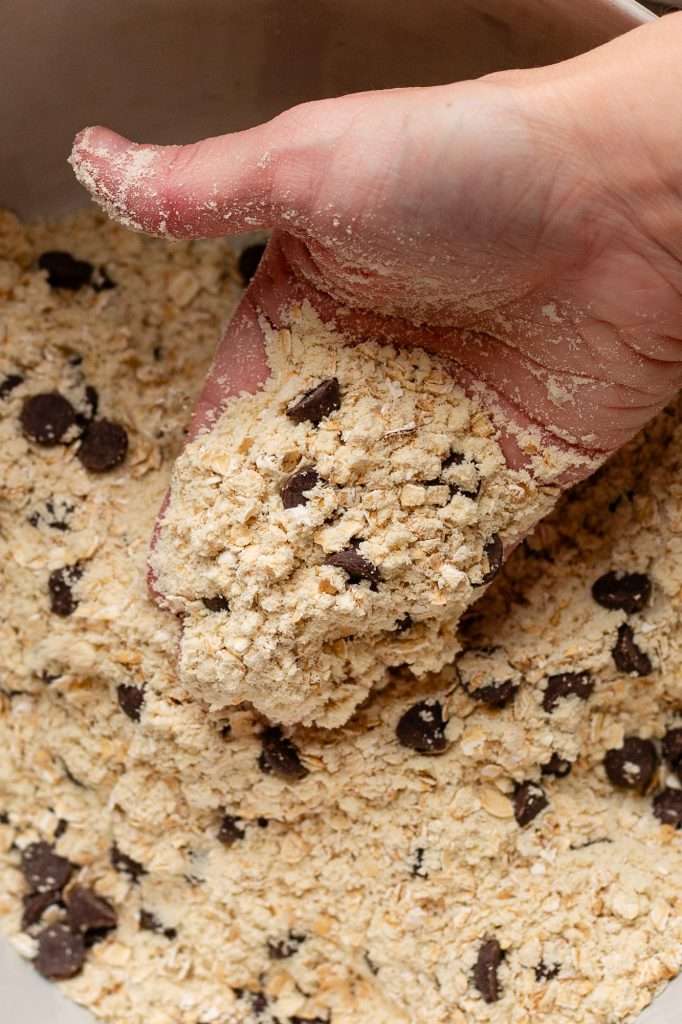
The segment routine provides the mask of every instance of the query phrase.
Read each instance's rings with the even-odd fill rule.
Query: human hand
[[[223,340],[195,414],[193,430],[209,422],[229,394],[256,389],[267,374],[258,315],[278,323],[290,302],[307,297],[326,319],[341,305],[352,311],[343,321],[348,334],[420,345],[451,357],[457,379],[471,388],[482,382],[495,405],[510,463],[522,462],[512,428],[532,423],[573,451],[599,460],[621,445],[673,395],[682,380],[682,247],[675,176],[678,159],[676,92],[669,84],[677,72],[682,16],[673,15],[579,58],[545,69],[504,73],[450,86],[359,94],[300,106],[255,129],[182,147],[138,146],[103,128],[88,129],[76,139],[72,160],[79,178],[112,215],[136,228],[173,237],[216,236],[264,226],[275,229],[265,258]],[[584,464],[567,475],[566,483],[585,472]]]

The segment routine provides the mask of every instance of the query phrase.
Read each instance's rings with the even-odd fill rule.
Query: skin
[[[217,236],[257,228],[275,229],[265,258],[218,347],[213,368],[194,413],[193,431],[210,423],[228,395],[257,388],[267,375],[258,316],[278,325],[290,301],[307,297],[326,319],[346,307],[342,322],[348,333],[426,347],[451,357],[454,375],[472,389],[482,384],[495,408],[510,463],[522,463],[512,428],[533,423],[550,439],[596,463],[621,446],[676,393],[682,382],[682,155],[677,89],[682,35],[682,13],[638,29],[584,56],[544,69],[506,72],[444,87],[363,93],[299,106],[256,128],[180,147],[137,146],[105,128],[89,128],[75,139],[72,163],[93,194],[115,216],[148,232],[183,238]],[[145,160],[145,178],[133,181],[128,172],[131,160]],[[563,478],[567,485],[587,472],[585,460]]]

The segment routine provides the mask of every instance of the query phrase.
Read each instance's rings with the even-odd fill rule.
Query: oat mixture
[[[178,679],[179,621],[149,600],[145,576],[149,537],[221,322],[240,291],[235,260],[225,242],[167,243],[135,236],[89,212],[52,226],[23,227],[7,213],[0,220],[0,522],[2,615],[0,619],[0,925],[19,952],[110,1024],[537,1024],[613,1024],[632,1018],[682,966],[682,652],[679,596],[682,591],[682,407],[670,409],[591,481],[571,493],[523,545],[460,625],[459,652],[439,674],[392,670],[342,727],[286,726],[245,706],[210,711]],[[308,489],[311,514],[325,502],[323,484]],[[354,550],[371,561],[367,538]]]

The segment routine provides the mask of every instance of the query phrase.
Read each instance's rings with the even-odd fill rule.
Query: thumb
[[[371,104],[371,93],[303,104],[253,129],[208,139],[185,146],[139,145],[104,127],[89,127],[77,134],[69,160],[79,181],[112,218],[129,227],[163,236],[182,237],[208,237],[282,225],[292,228],[307,223],[313,198],[336,145],[359,106]]]

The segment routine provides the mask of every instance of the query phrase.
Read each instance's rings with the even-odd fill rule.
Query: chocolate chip
[[[484,573],[480,582],[473,586],[480,586],[485,585],[492,581],[498,574],[502,566],[504,555],[504,550],[502,541],[499,534],[494,534],[484,546],[483,552],[488,564],[488,570]]]
[[[67,919],[71,930],[77,933],[82,933],[92,930],[113,930],[117,924],[117,916],[115,910],[109,902],[97,894],[93,889],[76,885],[68,891],[66,899]]]
[[[44,912],[49,906],[59,902],[60,898],[60,894],[55,891],[41,892],[25,894],[23,898],[22,930],[26,931],[40,920]]]
[[[266,247],[265,243],[255,243],[244,248],[241,252],[238,259],[238,270],[244,284],[247,286],[255,274],[260,262]]]
[[[340,568],[348,574],[350,584],[355,584],[367,579],[375,588],[381,579],[380,572],[374,564],[363,556],[353,547],[349,547],[325,557],[325,564]]]
[[[626,623],[619,625],[616,643],[612,650],[614,662],[619,671],[636,676],[646,676],[652,672],[652,664],[648,655],[639,648],[635,641],[632,627]]]
[[[445,734],[446,722],[443,717],[443,709],[441,703],[436,700],[425,700],[416,703],[402,715],[396,727],[396,736],[402,745],[423,754],[438,754],[444,752],[447,747],[447,740]]]
[[[68,829],[69,825],[68,820],[59,817],[54,833],[54,840],[58,839],[65,834]]]
[[[48,589],[51,611],[62,617],[68,617],[75,611],[79,602],[73,593],[72,588],[81,577],[83,570],[79,564],[71,565],[52,571],[48,579]]]
[[[274,774],[287,781],[300,781],[310,773],[301,761],[298,749],[294,743],[282,735],[280,727],[268,727],[261,736],[262,748],[258,761],[261,772],[268,774]]]
[[[410,629],[414,624],[412,617],[408,613],[400,619],[396,621],[394,631],[398,633],[402,633]]]
[[[518,691],[518,685],[512,680],[496,681],[473,690],[469,691],[469,695],[475,700],[485,704],[489,707],[496,709],[501,709],[505,707],[513,701]]]
[[[33,962],[36,969],[46,978],[50,980],[63,980],[71,978],[78,974],[81,970],[85,961],[86,951],[82,937],[73,933],[66,924],[55,924],[44,929],[38,937],[38,952]]]
[[[94,271],[91,281],[92,288],[97,292],[113,289],[117,287],[117,283],[110,276],[104,266],[101,266]]]
[[[262,817],[258,817],[256,820],[257,826],[262,829],[269,827],[269,819]]]
[[[23,382],[24,378],[17,374],[9,374],[4,377],[2,381],[0,381],[0,400],[4,399],[17,387]]]
[[[516,786],[513,801],[515,818],[520,827],[524,827],[532,821],[545,809],[549,806],[549,802],[543,789],[540,785],[532,781],[527,781]]]
[[[592,595],[595,601],[603,607],[614,610],[622,610],[630,614],[641,610],[648,603],[651,593],[651,581],[647,575],[640,573],[630,573],[619,571],[610,571],[596,580],[592,587]]]
[[[411,877],[429,878],[428,873],[423,866],[425,850],[424,848],[417,848],[414,852],[414,857],[411,868]]]
[[[682,769],[682,727],[676,727],[667,731],[663,739],[663,755],[667,763],[675,770],[679,773]]]
[[[5,825],[9,824],[10,820],[9,815],[6,811],[0,811],[0,825]]]
[[[36,443],[46,447],[56,446],[66,433],[76,422],[76,413],[70,402],[56,391],[31,396],[25,399],[20,416],[20,421],[24,435]]]
[[[561,965],[557,963],[549,965],[542,960],[541,960],[534,970],[536,981],[550,981],[557,977],[561,969]]]
[[[292,931],[289,931],[287,936],[283,939],[275,940],[269,938],[267,942],[268,954],[271,960],[280,960],[287,959],[295,954],[306,939],[306,935]]]
[[[486,1003],[492,1003],[498,1001],[501,996],[501,988],[498,973],[499,968],[505,957],[504,952],[496,939],[489,939],[484,942],[479,951],[477,960],[474,969],[474,983]]]
[[[571,762],[563,758],[556,752],[552,754],[549,761],[541,767],[541,773],[545,776],[554,776],[558,778],[563,778],[569,775],[573,767]]]
[[[89,283],[94,269],[92,264],[87,261],[76,259],[69,252],[56,250],[43,252],[37,261],[40,269],[47,271],[48,284],[54,288],[60,288],[75,291]]]
[[[202,603],[207,610],[214,613],[225,612],[229,612],[230,607],[227,598],[220,594],[218,594],[210,597],[202,598]]]
[[[144,689],[132,685],[120,684],[117,689],[117,697],[118,703],[122,711],[134,722],[139,722],[141,714],[141,710],[144,704]]]
[[[308,391],[287,409],[286,415],[295,422],[299,423],[307,421],[317,425],[330,413],[340,408],[341,397],[338,379],[334,377],[326,380]]]
[[[636,737],[627,737],[621,748],[608,750],[604,759],[604,765],[608,779],[616,787],[632,789],[643,795],[649,789],[658,769],[659,760],[655,745],[652,741]]]
[[[133,882],[138,882],[139,878],[147,874],[147,871],[142,864],[119,849],[119,847],[114,843],[110,851],[110,858],[113,868],[120,873],[124,873],[130,876]]]
[[[104,419],[93,421],[85,428],[77,454],[82,464],[88,471],[99,473],[109,471],[121,465],[125,460],[128,450],[128,435],[123,426],[118,423]]]
[[[314,488],[320,480],[316,471],[311,467],[306,467],[293,474],[284,484],[280,492],[284,508],[289,509],[306,504],[308,500],[306,493]]]
[[[654,814],[662,823],[671,825],[675,828],[682,829],[682,790],[670,788],[665,788],[654,798]]]
[[[37,842],[31,844],[24,849],[21,858],[21,869],[31,892],[60,892],[68,882],[76,867],[67,859],[58,855],[51,844],[44,842]]]
[[[302,1017],[295,1015],[288,1018],[288,1024],[330,1024],[330,1018],[328,1017],[323,1018],[319,1017],[310,1018],[308,1017]]]
[[[151,931],[155,933],[163,934],[167,939],[172,940],[177,937],[177,929],[164,927],[162,923],[154,914],[141,908],[139,918],[139,929]]]
[[[217,834],[217,838],[224,846],[229,847],[245,837],[245,830],[240,824],[240,819],[227,813],[223,818]]]
[[[586,700],[592,695],[594,688],[594,683],[588,670],[579,672],[565,672],[554,674],[548,677],[547,684],[544,694],[542,704],[544,710],[550,713],[556,708],[560,700],[575,696],[582,700]]]

